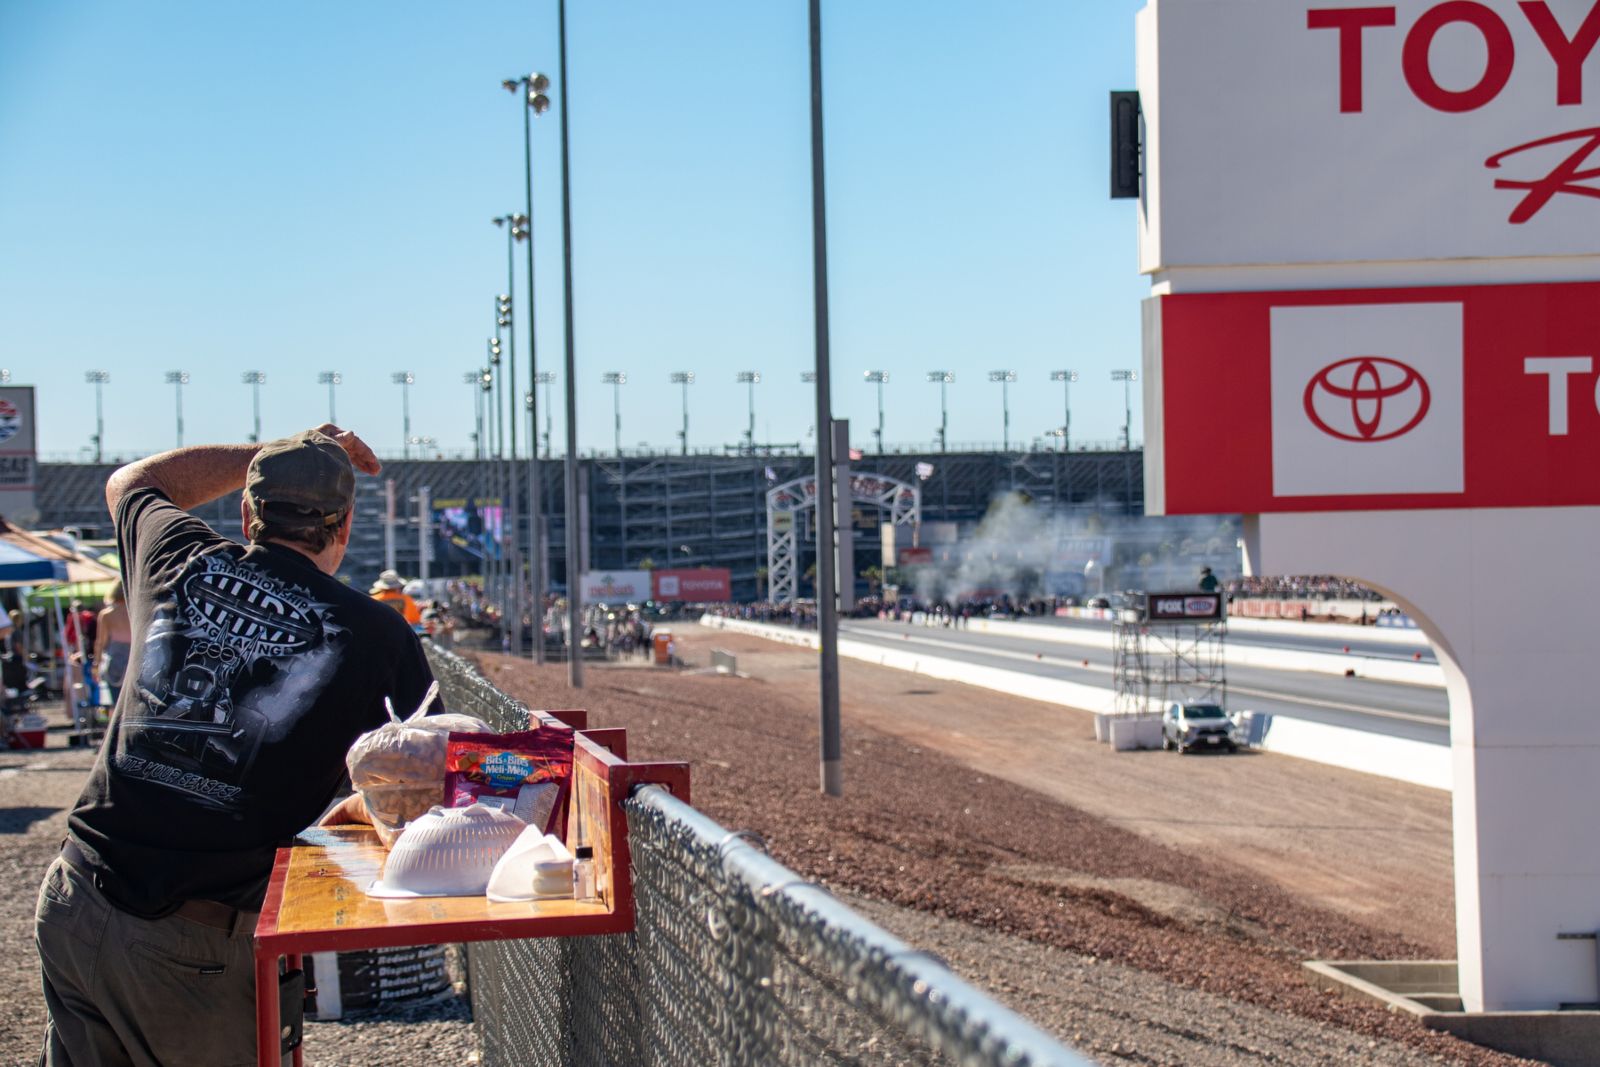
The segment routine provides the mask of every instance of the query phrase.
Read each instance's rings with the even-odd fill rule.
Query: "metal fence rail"
[[[657,787],[645,787],[626,802],[633,866],[637,930],[621,936],[476,943],[469,947],[469,978],[484,1067],[734,1067],[738,1065],[1079,1065],[1087,1062],[950,972],[936,958],[910,948],[765,854],[752,835],[732,833]],[[451,653],[430,652],[449,709],[476,715],[505,730],[526,724],[528,712]]]

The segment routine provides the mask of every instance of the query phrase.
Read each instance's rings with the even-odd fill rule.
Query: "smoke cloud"
[[[930,544],[932,561],[901,568],[902,581],[924,602],[998,599],[1003,595],[1017,602],[1056,596],[1085,597],[1131,589],[1176,590],[1195,588],[1203,567],[1210,567],[1221,582],[1241,575],[1240,520],[1235,516],[1132,516],[1088,508],[1065,513],[1035,503],[1019,492],[997,493],[982,521],[954,543]]]

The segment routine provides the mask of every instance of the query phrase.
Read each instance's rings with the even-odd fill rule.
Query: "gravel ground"
[[[829,887],[951,923],[945,931],[964,931],[974,984],[1001,990],[1019,1012],[1103,1058],[1167,1063],[1336,1062],[1385,1062],[1504,1064],[1522,1062],[1430,1031],[1383,1009],[1323,993],[1303,980],[1300,963],[1307,958],[1431,958],[1441,946],[1312,902],[1221,856],[1187,851],[984,770],[999,756],[964,761],[873,728],[853,701],[860,686],[845,679],[846,796],[830,800],[816,790],[816,727],[812,653],[796,649],[791,670],[764,679],[634,668],[591,669],[583,700],[595,725],[627,727],[634,759],[687,758],[693,762],[694,804],[732,829],[752,829],[765,836],[775,857]],[[483,665],[494,682],[536,707],[572,704],[563,669],[487,655]],[[1032,702],[916,677],[918,690],[951,693],[970,710],[1004,718]],[[1128,981],[1111,1002],[1071,988],[1075,974],[1110,964]],[[1230,1005],[1217,1026],[1161,1018],[1156,1005]],[[724,638],[691,626],[674,629],[691,661]],[[1012,961],[1023,944],[1052,954],[1025,983]],[[1055,773],[1070,777],[1077,771],[1074,753],[1062,751]],[[861,664],[860,671],[881,672],[904,689],[909,675]],[[1336,795],[1322,798],[1323,821],[1346,800]],[[891,714],[910,719],[917,709],[902,702]],[[1344,788],[1357,790],[1369,779],[1350,774]]]
[[[846,679],[847,797],[830,801],[815,790],[815,694],[801,653],[770,681],[640,669],[593,669],[584,700],[596,724],[626,726],[634,758],[691,758],[696,805],[729,826],[762,832],[778,858],[840,893],[898,936],[945,957],[959,973],[1098,1060],[1161,1064],[1523,1064],[1419,1028],[1407,1019],[1314,990],[1299,977],[1302,958],[1437,955],[1437,936],[1406,936],[1404,922],[1367,921],[1312,894],[1297,894],[1250,865],[1182,850],[1137,818],[1119,823],[1117,797],[1100,796],[1108,814],[1027,788],[1030,772],[985,773],[999,758],[969,725],[970,748],[946,729],[922,744],[868,722],[916,718],[904,708],[856,707],[856,694],[907,686],[907,675],[859,664]],[[44,1018],[30,933],[38,879],[56,851],[90,757],[79,749],[37,753],[0,753],[0,867],[0,952],[9,963],[0,982],[0,1064],[35,1063]],[[308,1026],[308,1064],[455,1066],[477,1060],[465,1005],[454,1000],[389,1014]],[[486,656],[490,678],[536,706],[571,705],[562,670]],[[928,698],[1006,718],[1039,713],[1037,704],[919,678],[914,683]],[[1083,752],[1052,751],[1063,777],[1076,777]],[[690,627],[680,641],[692,656],[710,640]],[[1143,795],[1150,784],[1131,774],[1126,789]],[[1330,795],[1329,809],[1360,799]],[[1019,764],[1036,755],[1010,747]],[[1107,783],[1103,767],[1083,776]]]
[[[1287,1017],[1221,996],[1183,988],[1128,967],[1057,950],[1031,941],[845,893],[850,905],[900,938],[942,956],[953,970],[1089,1056],[1106,1063],[1125,1061],[1174,1067],[1236,1067],[1266,1063],[1343,1067],[1356,1063],[1394,1067],[1451,1062],[1399,1043],[1365,1037],[1355,1032]]]
[[[1276,755],[1255,753],[1180,758],[1160,751],[1117,753],[1093,740],[1092,715],[1056,705],[1007,698],[989,692],[843,658],[840,679],[850,720],[943,754],[1179,850],[1221,856],[1295,896],[1397,934],[1440,956],[1455,956],[1451,802],[1449,793]],[[680,643],[706,660],[713,645],[736,652],[740,669],[773,685],[810,684],[815,654],[751,637],[680,626]],[[1364,679],[1328,678],[1328,697],[1360,701]]]

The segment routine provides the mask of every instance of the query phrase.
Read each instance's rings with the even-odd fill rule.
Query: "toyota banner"
[[[658,601],[681,601],[697,603],[723,603],[731,600],[731,572],[725,568],[662,569],[652,572],[654,599]]]
[[[1600,480],[1590,476],[1600,430],[1600,282],[1368,290],[1184,294],[1155,297],[1146,303],[1148,367],[1160,367],[1159,380],[1149,383],[1151,437],[1147,447],[1147,505],[1151,514],[1312,511],[1412,508],[1600,506]]]

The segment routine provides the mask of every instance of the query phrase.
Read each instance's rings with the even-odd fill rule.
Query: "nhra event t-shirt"
[[[396,612],[319,571],[309,558],[285,546],[241,545],[222,537],[153,488],[125,494],[115,517],[133,639],[129,669],[106,739],[68,825],[109,900],[147,918],[169,913],[187,899],[214,900],[246,910],[259,909],[277,848],[319,816],[343,782],[346,752],[358,735],[387,721],[386,695],[403,714],[419,706],[433,677],[417,636]]]

